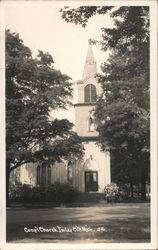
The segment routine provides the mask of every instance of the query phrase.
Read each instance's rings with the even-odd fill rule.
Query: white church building
[[[21,168],[15,170],[11,175],[11,181],[15,183],[20,182],[24,184],[28,184],[32,186],[49,185],[57,182],[64,183],[68,182],[78,189],[79,192],[103,192],[105,186],[111,182],[110,159],[110,154],[108,150],[106,152],[102,152],[100,148],[97,144],[98,137],[98,133],[95,129],[95,125],[93,117],[93,111],[98,94],[99,96],[102,92],[102,89],[100,85],[97,80],[96,76],[97,72],[96,62],[95,62],[91,44],[89,42],[88,49],[86,59],[83,72],[82,80],[77,82],[77,101],[74,105],[75,119],[75,130],[79,136],[83,137],[83,141],[85,152],[83,159],[76,162],[75,164],[71,165],[64,163],[57,163],[54,165],[46,167],[39,166],[32,163],[21,166]]]

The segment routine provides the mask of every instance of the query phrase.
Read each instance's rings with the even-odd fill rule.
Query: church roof
[[[82,76],[83,81],[85,81],[90,78],[94,77],[97,73],[96,63],[94,57],[93,51],[92,48],[92,44],[89,42],[87,53],[85,64],[84,66],[83,77]]]

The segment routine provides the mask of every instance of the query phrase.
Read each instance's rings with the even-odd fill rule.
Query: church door
[[[86,171],[85,174],[85,192],[89,192],[91,191],[95,192],[98,191],[98,172],[96,171]]]

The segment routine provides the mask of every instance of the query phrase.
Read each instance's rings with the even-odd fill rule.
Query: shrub
[[[124,185],[120,187],[116,184],[114,183],[110,183],[112,184],[108,184],[104,189],[105,198],[107,201],[108,202],[118,202],[123,201],[129,198],[129,189],[128,185]]]
[[[74,187],[67,183],[55,183],[52,185],[48,186],[32,187],[28,185],[24,184],[25,185],[20,184],[16,185],[10,185],[10,193],[9,191],[10,198],[12,201],[31,202],[37,201],[40,202],[48,201],[52,202],[61,203],[70,203],[74,201],[77,195],[77,190],[73,188]]]
[[[128,184],[123,184],[125,185],[121,185],[119,188],[119,198],[122,202],[122,200],[127,200],[129,198],[130,192],[130,188]]]
[[[116,185],[118,184],[112,183],[108,184],[104,189],[105,199],[106,197],[107,202],[113,202],[117,201],[119,193],[119,187]]]
[[[11,200],[15,200],[20,198],[21,195],[19,187],[19,186],[23,187],[22,186],[21,184],[17,185],[10,184],[9,189],[9,197]]]
[[[9,194],[10,199],[14,201],[32,201],[36,200],[41,199],[42,194],[41,190],[38,190],[38,188],[31,187],[30,185],[25,184],[21,185],[23,184],[18,184],[14,185],[10,185],[10,189]]]
[[[45,200],[48,201],[56,202],[56,189],[54,184],[50,185],[45,187]],[[44,187],[43,188],[44,190]]]
[[[77,194],[77,190],[71,185],[68,183],[56,183],[55,182],[54,187],[56,191],[56,202],[61,203],[69,203],[73,202],[76,198]]]

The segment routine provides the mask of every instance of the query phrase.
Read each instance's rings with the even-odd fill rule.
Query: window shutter
[[[85,88],[85,102],[90,102],[90,85],[87,85]]]
[[[37,185],[40,185],[40,166],[37,166]]]
[[[89,84],[85,87],[84,91],[85,97],[85,102],[87,103],[92,102],[96,102],[96,88],[93,84]]]
[[[91,102],[96,102],[96,87],[95,86],[91,84]]]

